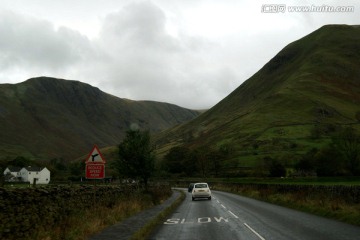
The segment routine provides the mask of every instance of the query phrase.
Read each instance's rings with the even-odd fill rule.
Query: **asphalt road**
[[[360,227],[355,226],[297,211],[267,203],[232,194],[216,191],[212,191],[212,200],[203,199],[194,201],[191,200],[191,194],[187,193],[186,199],[179,207],[153,234],[150,238],[154,240],[171,239],[185,240],[218,239],[222,240],[227,239],[262,240],[266,239],[283,240],[297,239],[302,240],[312,239],[317,240],[333,240],[360,239]]]

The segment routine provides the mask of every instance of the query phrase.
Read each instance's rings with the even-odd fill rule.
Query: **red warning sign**
[[[86,178],[89,179],[103,179],[105,176],[105,165],[103,164],[86,164]]]
[[[95,144],[92,150],[88,156],[85,163],[87,164],[91,163],[92,164],[105,164],[106,162],[99,149]]]
[[[85,170],[87,180],[88,179],[101,179],[105,178],[105,164],[106,162],[99,149],[95,144],[92,150],[88,156],[85,163],[86,163]]]

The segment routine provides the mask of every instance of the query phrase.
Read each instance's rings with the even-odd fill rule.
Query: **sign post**
[[[95,144],[92,150],[88,156],[86,160],[85,175],[87,179],[101,179],[105,178],[105,164],[106,162],[101,153],[99,149]]]

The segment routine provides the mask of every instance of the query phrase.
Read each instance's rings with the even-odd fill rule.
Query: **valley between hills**
[[[199,161],[207,162],[207,167],[202,169],[202,174],[209,176],[244,176],[261,175],[270,162],[276,162],[287,168],[293,168],[306,157],[313,162],[321,155],[332,154],[329,149],[334,140],[349,130],[357,134],[360,130],[360,26],[327,25],[286,46],[257,72],[216,105],[205,112],[186,109],[172,104],[149,101],[134,101],[115,97],[87,84],[74,81],[44,77],[34,78],[18,84],[0,84],[0,129],[2,136],[0,142],[0,151],[2,160],[20,156],[40,160],[59,159],[69,162],[80,159],[90,151],[93,144],[97,144],[109,159],[116,158],[116,148],[123,138],[126,131],[135,125],[144,130],[150,130],[157,155],[157,167],[179,176],[196,174],[183,169],[187,166],[199,167]],[[165,158],[174,149],[179,149],[191,155],[177,161],[177,170],[169,170],[170,163]],[[350,174],[344,158],[339,157],[332,164],[340,170],[335,174]]]

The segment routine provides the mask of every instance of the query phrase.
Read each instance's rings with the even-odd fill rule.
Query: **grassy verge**
[[[182,202],[185,198],[186,197],[184,192],[180,190],[180,197],[173,203],[158,215],[152,220],[145,225],[144,227],[139,230],[132,236],[131,240],[137,240],[146,239],[155,228],[165,220],[167,216],[171,214]]]
[[[144,192],[144,190],[139,190],[133,191],[117,199],[115,204],[111,206],[96,206],[96,203],[93,208],[70,214],[61,221],[58,227],[44,230],[38,235],[36,239],[47,240],[58,240],[62,239],[71,240],[83,240],[88,239],[88,237],[101,231],[107,227],[124,220],[142,211],[152,207],[166,200],[172,194],[170,187],[166,188],[162,187],[161,189],[157,188],[151,188],[148,192]]]
[[[148,208],[153,206],[153,202],[151,196],[142,194],[141,191],[132,195],[125,196],[119,199],[116,205],[110,208],[106,207],[96,207],[68,217],[58,228],[53,230],[48,237],[43,240],[56,240],[60,239],[75,240],[84,240],[91,235],[101,231],[108,226],[112,225],[140,212]],[[83,222],[78,220],[83,219]]]

